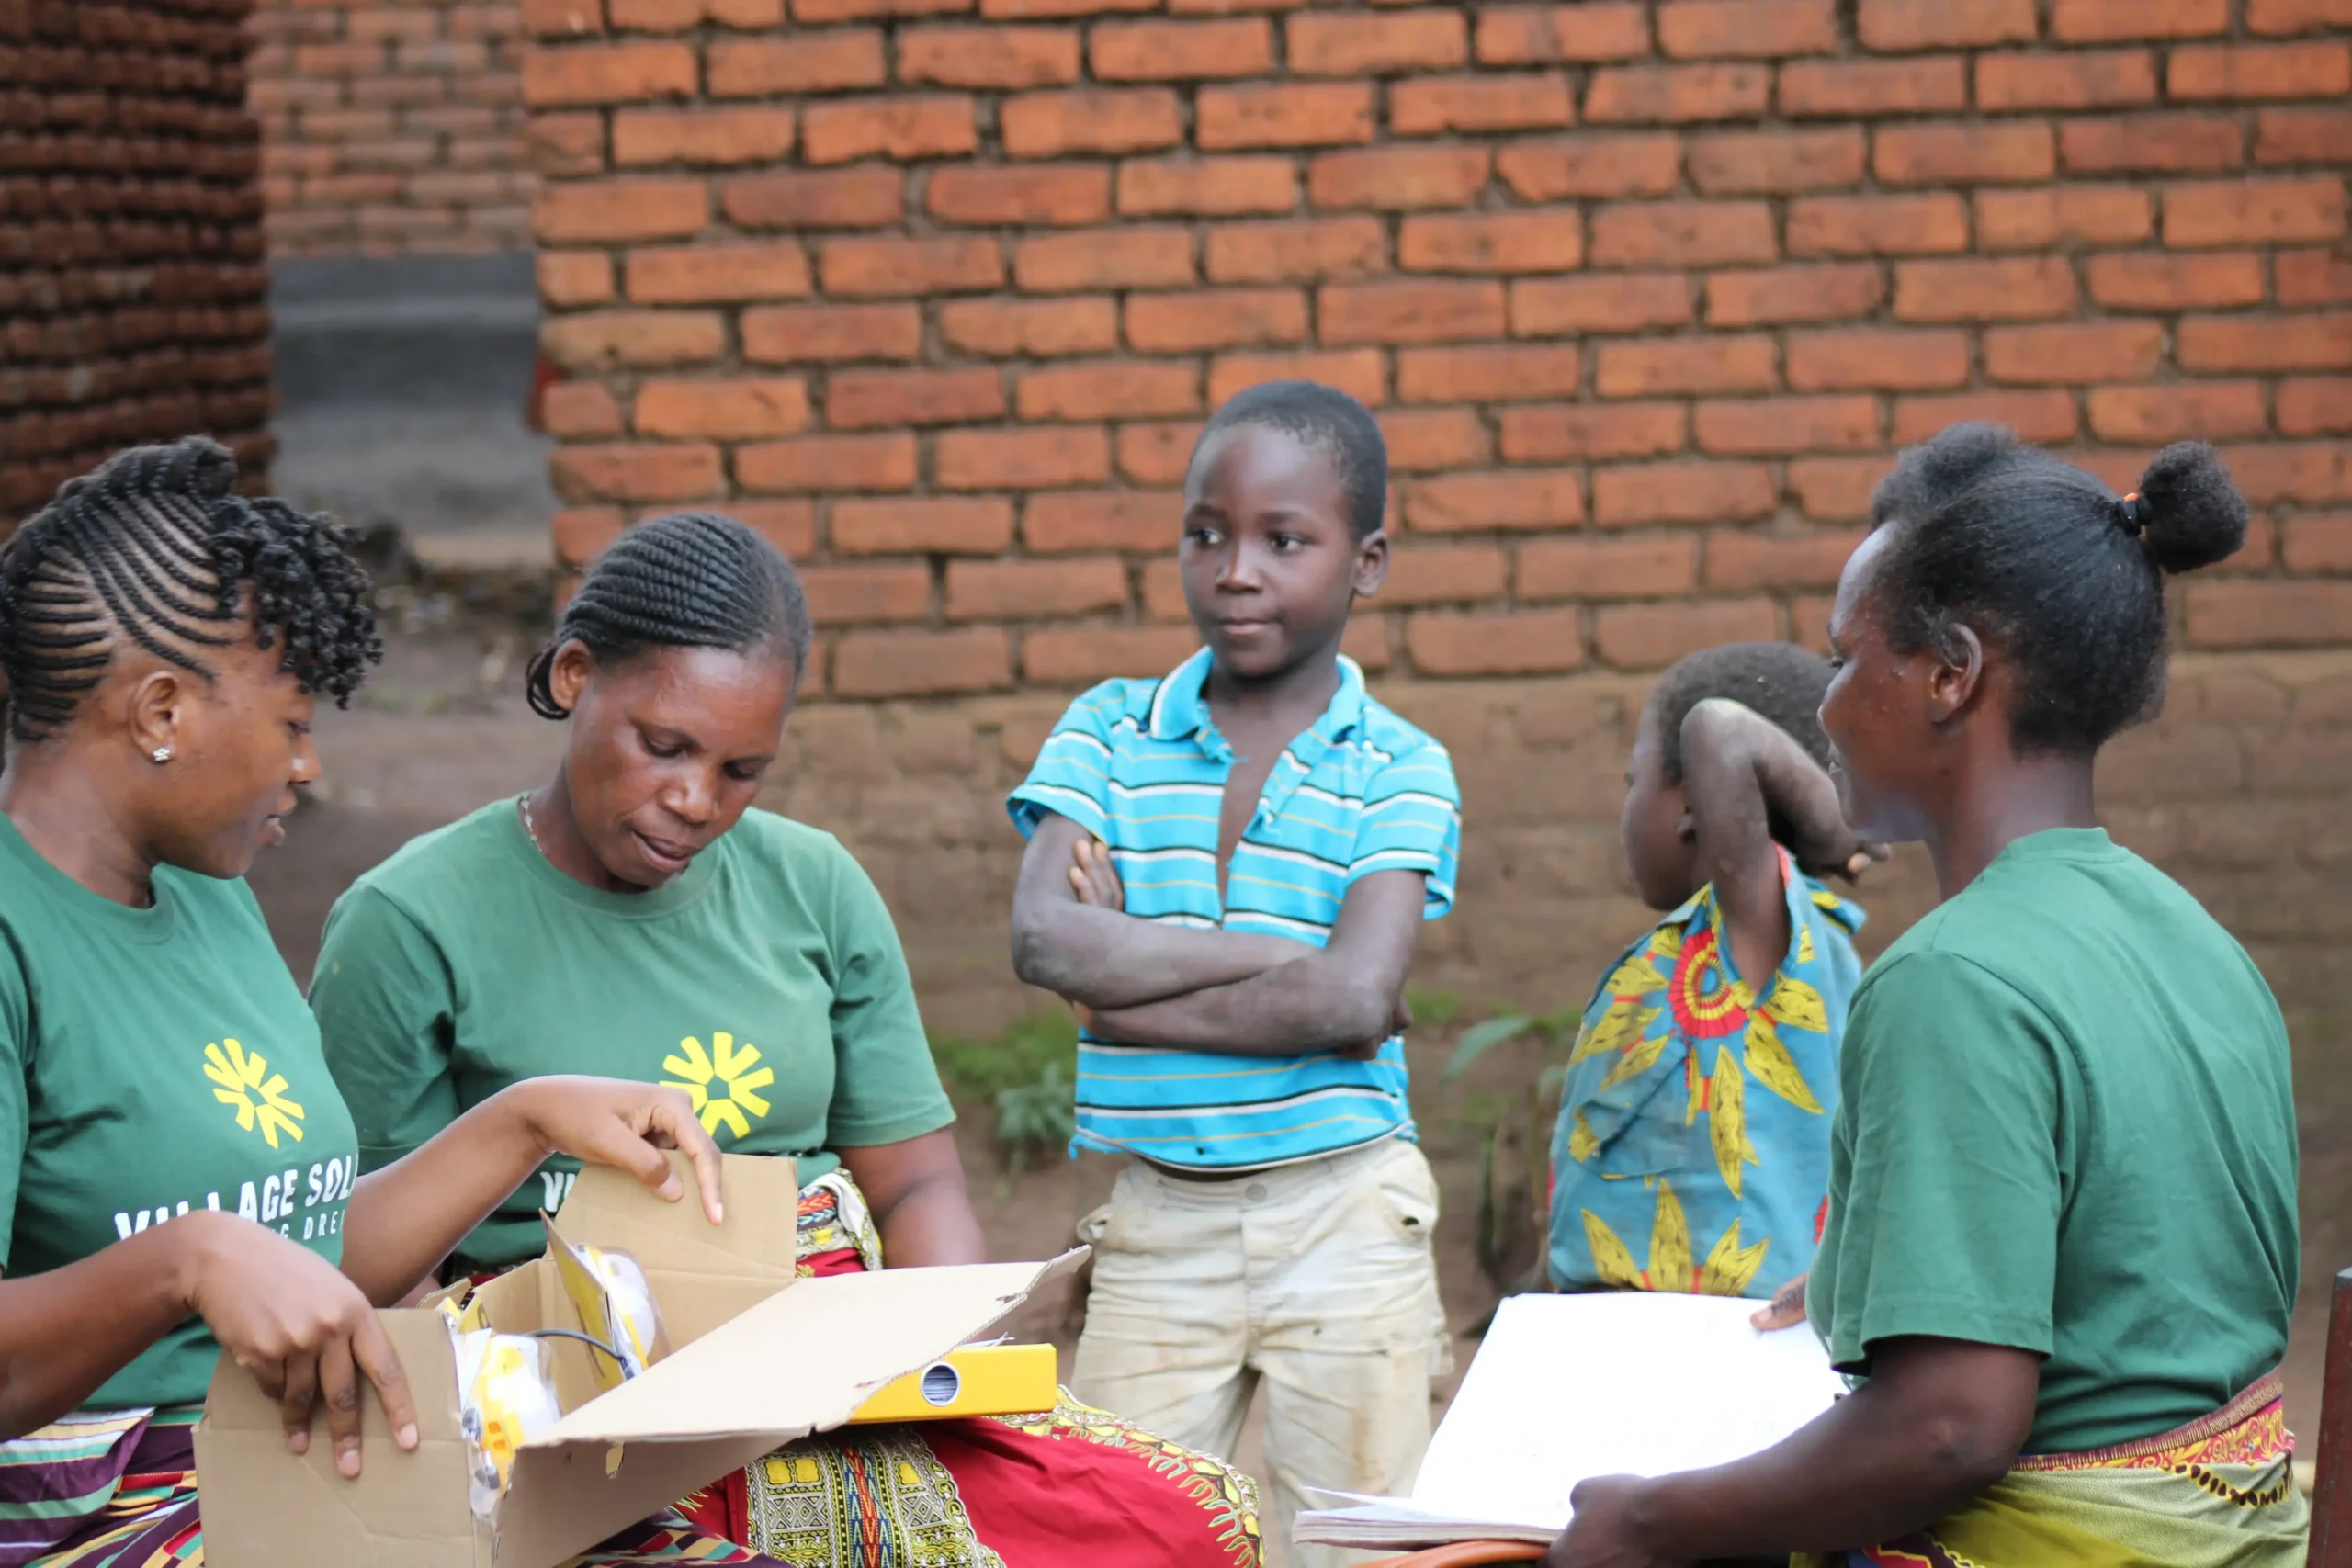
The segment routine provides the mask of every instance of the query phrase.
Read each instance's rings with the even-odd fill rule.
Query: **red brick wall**
[[[285,255],[481,252],[529,248],[530,172],[519,79],[520,20],[512,0],[256,0],[252,103],[264,126],[266,182],[272,252]]]
[[[2223,444],[2262,520],[2236,570],[2188,591],[2184,629],[2195,649],[2352,643],[2351,513],[2352,343],[2345,173],[2352,159],[2352,6],[2344,0],[1612,0],[1551,6],[1262,7],[1250,0],[526,0],[524,79],[545,186],[536,209],[549,349],[575,378],[553,400],[563,556],[584,560],[632,513],[688,502],[729,501],[808,563],[837,697],[1057,687],[1166,663],[1188,645],[1171,571],[1174,486],[1204,412],[1252,379],[1306,374],[1344,386],[1381,410],[1397,472],[1397,569],[1354,642],[1368,664],[1439,679],[1649,667],[1731,637],[1817,636],[1828,588],[1890,450],[1961,417],[1997,417],[2126,482],[2157,443],[2197,434]]]
[[[241,0],[0,0],[0,535],[47,500],[59,483],[121,446],[206,429],[233,443],[251,464],[266,461],[269,361],[254,123],[244,110]]]

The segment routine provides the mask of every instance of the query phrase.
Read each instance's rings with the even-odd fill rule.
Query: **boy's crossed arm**
[[[1013,959],[1017,975],[1088,1010],[1093,1032],[1119,1042],[1250,1055],[1288,1055],[1336,1050],[1370,1054],[1406,1021],[1402,988],[1423,915],[1425,875],[1419,871],[1384,871],[1363,876],[1348,889],[1327,947],[1280,937],[1175,926],[1129,917],[1114,906],[1118,882],[1106,855],[1077,822],[1046,813],[1030,840],[1013,901]]]

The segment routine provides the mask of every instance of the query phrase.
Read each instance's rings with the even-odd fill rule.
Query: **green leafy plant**
[[[1442,1077],[1446,1084],[1455,1083],[1479,1060],[1510,1043],[1531,1038],[1541,1045],[1540,1066],[1527,1083],[1477,1098],[1471,1110],[1483,1122],[1476,1171],[1476,1260],[1496,1292],[1506,1295],[1541,1288],[1544,1278],[1548,1231],[1549,1150],[1569,1055],[1578,1033],[1583,1009],[1575,1006],[1535,1017],[1513,1012],[1484,1020],[1464,1030]]]
[[[954,1036],[935,1036],[931,1045],[944,1088],[961,1112],[987,1108],[1002,1178],[1009,1182],[1026,1170],[1038,1155],[1065,1145],[1075,1131],[1074,1081],[1077,1028],[1068,1011],[1048,1010],[1019,1019],[990,1040],[974,1041]]]

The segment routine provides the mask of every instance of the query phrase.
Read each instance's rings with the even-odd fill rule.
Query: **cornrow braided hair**
[[[209,681],[216,672],[202,650],[230,647],[248,634],[266,650],[284,642],[281,670],[296,674],[303,688],[345,705],[381,650],[368,601],[368,579],[353,554],[353,536],[324,514],[306,514],[277,500],[239,496],[234,457],[216,441],[191,438],[127,449],[62,487],[52,502],[22,525],[0,552],[0,673],[5,673],[9,731],[18,741],[38,742],[70,722],[121,649],[130,645]]]
[[[650,649],[698,647],[744,652],[768,648],[789,660],[796,692],[814,640],[811,618],[797,573],[783,556],[744,523],[723,514],[690,511],[650,519],[627,529],[587,572],[549,639],[528,666],[526,694],[534,712],[554,720],[570,716],[552,694],[550,677],[556,654],[569,642],[579,641],[599,663],[624,660]]]

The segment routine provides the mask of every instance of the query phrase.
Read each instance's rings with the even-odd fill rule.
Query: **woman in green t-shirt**
[[[805,599],[791,565],[738,520],[689,513],[644,522],[625,532],[589,571],[527,676],[534,709],[569,725],[564,758],[548,784],[413,841],[357,882],[330,915],[311,994],[329,1064],[356,1115],[363,1169],[404,1157],[475,1106],[541,1074],[583,1070],[673,1085],[689,1095],[705,1128],[729,1152],[794,1158],[801,1183],[800,1256],[806,1272],[980,1262],[985,1257],[940,1084],[890,915],[867,875],[832,836],[751,807],[776,757],[813,637]],[[742,1543],[820,1568],[888,1561],[961,1568],[1056,1568],[1111,1550],[1125,1568],[1252,1568],[1257,1529],[1251,1483],[1222,1465],[1069,1403],[1030,1417],[873,1427],[795,1444],[692,1500],[691,1516]],[[493,1273],[533,1256],[532,1216],[559,1201],[576,1163],[552,1159],[458,1250],[455,1271]]]
[[[553,1149],[635,1171],[673,1200],[684,1195],[660,1147],[687,1149],[717,1220],[717,1153],[684,1094],[612,1079],[549,1078],[486,1100],[407,1158],[362,1176],[353,1122],[322,1058],[318,1032],[242,877],[318,769],[309,733],[318,694],[346,700],[379,649],[348,537],[327,520],[234,493],[234,460],[209,440],[130,449],[62,489],[0,552],[0,671],[6,672],[9,746],[0,782],[0,1563],[52,1568],[161,1568],[203,1556],[190,1434],[224,1349],[284,1404],[288,1447],[304,1452],[320,1406],[343,1473],[359,1472],[360,1380],[373,1384],[399,1447],[416,1447],[415,1397],[370,1306],[397,1301]],[[606,1566],[671,1561],[762,1563],[669,1517],[582,1562]]]
[[[1840,1568],[1929,1564],[2282,1568],[2303,1562],[2308,1513],[2293,1485],[2278,1378],[2297,1280],[2296,1142],[2287,1038],[2277,1005],[2246,953],[2182,888],[2098,829],[2092,780],[2099,746],[2162,705],[2166,626],[2162,576],[2221,561],[2244,543],[2247,509],[2210,446],[2167,447],[2129,496],[1989,425],[1959,425],[1905,455],[1873,499],[1873,527],[1843,571],[1829,629],[1838,671],[1822,707],[1849,824],[1866,839],[1924,842],[1944,900],[1878,960],[1855,994],[1844,1044],[1826,1233],[1804,1294],[1813,1324],[1858,1392],[1786,1442],[1735,1465],[1681,1475],[1589,1481],[1548,1560],[1559,1568],[1629,1568],[1795,1552]]]

